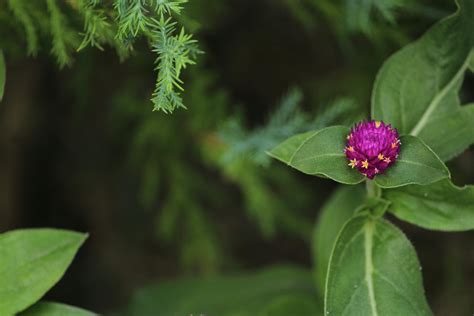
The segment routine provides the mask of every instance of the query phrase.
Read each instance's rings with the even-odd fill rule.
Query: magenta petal
[[[344,151],[349,162],[349,166],[356,169],[370,179],[373,179],[376,175],[383,174],[387,168],[394,164],[398,157],[400,146],[399,136],[397,130],[381,121],[370,121],[366,122],[361,122],[355,125],[348,136],[347,146]]]

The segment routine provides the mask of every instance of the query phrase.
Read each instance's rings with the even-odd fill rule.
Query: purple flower
[[[357,124],[352,128],[350,133],[347,137],[348,141],[347,146],[344,151],[349,162],[350,167],[355,168],[370,179],[373,179],[376,175],[381,174],[397,160],[400,149],[400,142],[398,133],[396,129],[380,121],[371,121],[367,122],[362,122]]]

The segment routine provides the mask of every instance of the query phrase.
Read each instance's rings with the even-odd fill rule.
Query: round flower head
[[[376,175],[384,173],[386,169],[394,163],[398,157],[401,144],[397,130],[381,121],[360,122],[352,128],[350,133],[347,137],[348,142],[344,151],[349,162],[350,167],[355,168],[370,179],[373,179]]]

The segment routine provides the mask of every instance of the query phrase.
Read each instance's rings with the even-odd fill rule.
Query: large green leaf
[[[403,315],[418,316],[432,314],[425,298],[420,270],[420,265],[413,247],[403,233],[390,223],[382,219],[375,220],[361,214],[347,222],[337,239],[331,258],[326,287],[325,306],[325,313],[331,315],[370,316],[399,316]]]
[[[58,282],[73,259],[78,249],[85,240],[86,235],[70,231],[51,229],[24,229],[0,234],[0,315],[11,315],[23,310],[38,301],[52,286]]]
[[[404,48],[388,59],[379,72],[375,81],[372,98],[372,115],[374,119],[382,120],[395,126],[401,134],[419,135],[430,146],[440,150],[441,157],[452,157],[461,150],[463,146],[454,146],[442,147],[443,138],[423,138],[430,133],[424,129],[434,127],[433,122],[441,115],[459,110],[458,91],[465,72],[469,64],[469,57],[474,41],[474,2],[470,0],[459,0],[460,9],[453,15],[439,22],[423,35],[420,39]],[[456,123],[448,127],[444,127],[445,133],[452,134],[456,133]]]
[[[83,309],[68,305],[64,304],[57,303],[51,302],[40,302],[30,307],[25,311],[19,314],[19,316],[94,316],[98,314],[87,311]]]
[[[127,315],[140,315],[173,316],[192,315],[247,316],[254,316],[269,310],[266,306],[271,305],[289,295],[308,296],[313,297],[316,302],[317,298],[312,280],[310,271],[299,268],[287,266],[280,266],[266,269],[260,272],[207,278],[195,278],[166,282],[143,289],[136,294],[129,307]],[[322,311],[322,303],[318,307]]]
[[[419,136],[444,162],[460,154],[474,142],[474,104],[459,107],[453,111],[434,116],[419,133]]]
[[[4,93],[4,90],[6,78],[6,67],[3,52],[0,48],[0,101],[2,101]]]
[[[398,187],[411,184],[416,184],[425,185],[450,177],[449,171],[439,157],[417,137],[407,135],[401,137],[401,147],[399,157],[393,166],[389,167],[385,173],[375,177],[375,181],[380,187],[389,188]]]
[[[350,131],[348,127],[342,126],[332,126],[321,130],[308,132],[294,136],[285,141],[268,153],[273,157],[307,174],[321,176],[330,178],[338,182],[348,184],[356,184],[361,182],[364,178],[361,174],[347,166],[347,160],[344,153],[344,149],[346,144],[346,138]]]
[[[457,187],[449,180],[443,180],[427,186],[412,185],[397,189],[385,190],[383,195],[393,203],[389,209],[389,211],[402,220],[409,222],[415,225],[429,229],[445,231],[461,231],[474,229],[474,186]]]
[[[314,229],[312,246],[313,252],[313,260],[315,264],[315,273],[316,283],[321,293],[324,293],[324,288],[329,260],[333,246],[338,234],[345,222],[353,216],[355,209],[364,202],[365,195],[363,186],[360,185],[356,186],[341,186],[336,190],[322,208],[317,222]]]

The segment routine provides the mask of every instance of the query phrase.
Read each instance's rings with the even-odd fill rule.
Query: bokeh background
[[[200,48],[206,52],[184,73],[186,110],[181,109],[170,115],[152,111],[150,99],[156,77],[153,67],[155,57],[145,41],[138,42],[131,57],[121,63],[113,49],[100,50],[89,48],[75,55],[72,67],[60,70],[52,56],[46,34],[37,57],[27,56],[21,27],[10,20],[6,1],[0,1],[0,45],[5,51],[8,69],[5,99],[0,106],[0,231],[29,227],[57,227],[89,232],[90,236],[64,277],[45,298],[108,314],[131,310],[131,314],[144,315],[136,305],[146,304],[160,316],[160,301],[143,291],[164,284],[171,287],[188,278],[252,272],[283,264],[294,264],[310,272],[314,264],[312,247],[313,229],[321,207],[338,185],[330,181],[300,174],[267,157],[264,152],[292,134],[333,124],[348,124],[368,116],[372,84],[378,69],[390,54],[418,37],[437,20],[455,10],[454,1],[258,0],[190,0],[179,20],[199,41]],[[471,315],[474,310],[474,233],[443,233],[426,231],[390,218],[402,228],[416,248],[422,265],[427,297],[436,315]],[[474,153],[472,149],[449,163],[456,184],[474,183]],[[464,101],[474,101],[474,76],[468,73],[462,91]],[[263,280],[249,280],[246,284],[267,282]],[[183,284],[188,289],[198,285]]]

